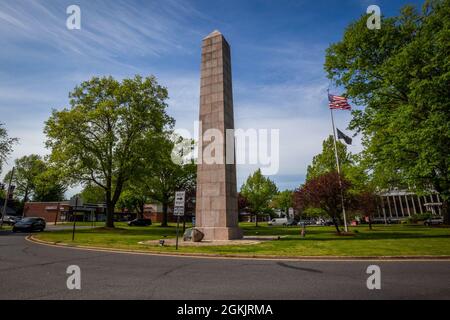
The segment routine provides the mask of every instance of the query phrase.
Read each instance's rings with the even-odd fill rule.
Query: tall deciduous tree
[[[19,197],[21,197],[23,203],[27,202],[34,194],[36,189],[36,185],[38,176],[42,174],[48,168],[41,156],[34,154],[30,154],[32,155],[22,157],[15,160],[15,168],[14,175],[12,179],[12,183],[16,186],[14,193]],[[9,181],[12,173],[10,170],[5,176],[4,181]]]
[[[3,165],[3,164],[7,159],[7,158],[12,151],[12,150],[13,145],[19,140],[17,138],[13,138],[9,137],[7,131],[4,127],[4,124],[0,123],[0,173],[1,173]]]
[[[322,152],[313,157],[312,163],[307,168],[306,181],[317,177],[325,173],[333,172],[337,170],[333,136],[331,135],[323,141],[322,146]],[[348,167],[353,165],[353,158],[352,154],[348,152],[346,145],[339,141],[336,143],[340,165],[342,169],[342,171],[346,171]]]
[[[330,78],[346,89],[346,95],[359,105],[364,105],[366,109],[353,111],[353,118],[350,127],[362,133],[366,157],[376,177],[378,172],[383,172],[384,180],[406,185],[423,192],[429,191],[430,187],[439,192],[443,202],[442,206],[445,222],[449,224],[450,176],[450,44],[449,38],[450,28],[450,2],[446,0],[427,0],[420,14],[411,6],[404,8],[399,16],[383,19],[381,30],[369,30],[366,26],[367,15],[348,26],[341,41],[330,46],[327,50],[325,68]]]
[[[35,188],[33,198],[34,201],[40,201],[44,202],[51,201],[60,201],[64,200],[65,193],[67,190],[67,184],[65,178],[62,173],[58,168],[47,165],[46,170],[37,176],[35,180]]]
[[[149,202],[148,190],[141,188],[144,186],[140,183],[134,185],[132,181],[131,184],[125,188],[118,201],[118,206],[121,208],[126,208],[132,212],[136,212],[138,218],[143,218],[144,212],[144,208],[145,204]]]
[[[40,156],[35,154],[22,157],[15,160],[15,168],[12,183],[16,187],[14,192],[16,196],[22,198],[22,204],[31,199],[34,201],[60,201],[64,199],[64,196],[67,186],[60,171],[53,167]],[[13,171],[9,171],[5,176],[4,180],[8,182]]]
[[[133,79],[125,79],[120,82],[110,77],[94,78],[79,85],[70,94],[70,108],[66,108],[60,111],[55,110],[50,118],[46,123],[45,132],[48,138],[46,146],[52,149],[50,160],[61,167],[74,184],[79,183],[94,183],[104,189],[107,210],[106,227],[114,227],[113,216],[115,206],[121,194],[124,184],[140,172],[150,160],[144,150],[152,150],[153,154],[158,154],[161,142],[166,139],[167,131],[172,128],[174,120],[166,114],[166,100],[168,96],[166,88],[159,85],[153,76],[145,78],[136,75]]]
[[[94,204],[103,203],[105,202],[105,190],[96,184],[90,183],[86,185],[85,185],[83,189],[80,194],[81,197],[84,203],[90,203]]]
[[[289,190],[285,190],[281,192],[280,192],[274,196],[273,197],[271,205],[275,208],[280,209],[287,217],[289,208],[290,208],[294,206],[293,195],[293,191]]]
[[[336,143],[341,171],[342,175],[351,182],[353,193],[359,193],[366,190],[370,178],[373,179],[367,173],[370,169],[362,160],[360,154],[353,154],[349,152],[346,145],[339,141]],[[308,181],[324,174],[337,171],[336,161],[333,137],[331,135],[323,141],[322,152],[313,157],[312,163],[308,166],[306,180]]]
[[[184,142],[190,144],[192,141],[186,141],[180,137],[167,140],[161,147],[153,164],[147,167],[147,175],[140,180],[141,190],[147,190],[147,194],[151,199],[161,203],[163,211],[163,220],[161,224],[163,227],[168,225],[168,209],[174,200],[175,192],[179,190],[184,190],[189,194],[196,188],[196,166],[192,160],[182,161],[178,161],[177,157],[182,157],[181,150],[177,150],[176,145]]]
[[[258,227],[258,215],[270,211],[270,202],[273,198],[278,192],[276,184],[268,178],[263,176],[260,169],[259,169],[248,177],[246,181],[242,186],[240,192],[242,196],[246,198],[248,202],[248,207],[251,214],[255,215],[256,225]]]

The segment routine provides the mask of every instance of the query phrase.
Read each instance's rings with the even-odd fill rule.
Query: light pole
[[[8,185],[5,199],[2,213],[0,221],[0,228],[4,227],[3,226],[3,220],[6,213],[7,205],[9,197],[11,187],[14,174],[15,171],[15,167],[13,167],[11,173],[11,175],[9,179],[9,185]]]

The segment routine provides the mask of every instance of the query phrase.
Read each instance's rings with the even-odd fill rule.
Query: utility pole
[[[9,184],[7,190],[5,199],[2,213],[0,223],[0,228],[4,227],[3,226],[4,217],[6,213],[7,205],[9,197],[10,190],[11,188],[13,178],[15,170],[15,167],[13,167],[11,173],[10,179],[9,180]]]

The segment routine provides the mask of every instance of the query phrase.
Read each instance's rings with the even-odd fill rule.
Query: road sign
[[[179,224],[180,216],[184,216],[185,202],[185,191],[177,191],[176,193],[175,191],[174,211],[174,216],[177,216],[177,220],[176,239],[176,250],[178,250],[178,246],[179,228]]]
[[[177,207],[183,207],[184,209],[185,201],[185,191],[177,191],[175,194],[175,201],[174,206]]]
[[[174,207],[174,210],[173,215],[176,216],[184,216],[184,207]]]

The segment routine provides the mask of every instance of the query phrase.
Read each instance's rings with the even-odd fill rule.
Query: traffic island
[[[251,245],[255,245],[260,244],[264,242],[270,241],[279,240],[284,237],[278,236],[246,236],[242,239],[226,240],[203,240],[199,242],[189,241],[179,241],[177,245],[184,247],[192,247],[215,246],[232,246]],[[151,240],[138,242],[139,244],[149,246],[176,246],[176,239],[169,239]]]

